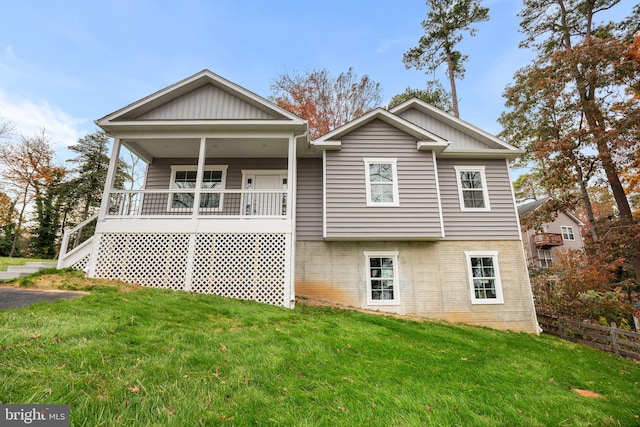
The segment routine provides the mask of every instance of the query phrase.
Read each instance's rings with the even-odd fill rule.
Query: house
[[[584,250],[584,243],[579,229],[584,225],[581,221],[568,211],[561,211],[553,221],[543,224],[540,230],[522,228],[523,242],[528,265],[532,267],[543,268],[548,268],[553,262],[557,261],[558,253],[563,250]],[[521,219],[542,206],[549,199],[548,197],[518,206],[518,214]]]
[[[114,137],[113,154],[93,237],[71,249],[69,244],[87,223],[65,233],[58,266],[84,269],[89,276],[116,279],[161,288],[208,293],[293,307],[296,296],[318,297],[348,306],[534,333],[538,330],[509,173],[509,162],[522,152],[493,136],[417,99],[410,100],[388,111],[378,108],[315,140],[308,141],[306,122],[255,94],[211,72],[205,70],[99,119],[95,123]],[[113,187],[116,160],[123,145],[148,164],[143,190],[118,190]]]

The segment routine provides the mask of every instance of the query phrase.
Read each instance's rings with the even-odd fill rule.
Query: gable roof
[[[438,153],[443,151],[449,145],[448,141],[382,108],[377,108],[341,126],[311,142],[311,145],[325,149],[339,149],[341,145],[341,138],[346,135],[367,124],[375,120],[380,120],[416,138],[418,150],[432,150]]]
[[[393,114],[400,115],[412,109],[428,116],[478,141],[487,146],[487,149],[454,149],[450,147],[443,152],[441,156],[454,157],[468,157],[471,153],[475,157],[501,157],[514,159],[525,152],[511,145],[491,134],[473,125],[427,103],[417,98],[412,98],[388,110]]]
[[[262,121],[268,124],[306,125],[306,121],[248,90],[206,69],[130,104],[97,120],[96,124],[106,130],[120,129],[150,125],[154,125],[188,123],[188,124],[203,123],[213,124],[222,122],[241,121]]]
[[[549,197],[545,197],[545,198],[537,200],[521,205],[517,206],[518,215],[521,217],[526,214],[533,211],[543,204],[546,201],[550,199]]]
[[[541,206],[546,202],[552,198],[548,197],[544,197],[544,198],[518,206],[517,209],[519,217],[522,217],[527,214],[537,209]],[[561,211],[580,226],[585,224],[570,212],[566,211]]]

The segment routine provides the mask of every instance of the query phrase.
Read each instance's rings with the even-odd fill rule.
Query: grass
[[[640,426],[640,364],[548,336],[536,336],[430,322],[417,322],[338,309],[298,305],[295,310],[204,295],[114,285],[83,279],[76,272],[39,276],[52,286],[90,290],[89,296],[0,312],[0,403],[69,403],[72,425],[167,425],[184,426],[209,425],[538,426]],[[580,396],[574,389],[589,390],[601,396],[596,398]]]
[[[28,262],[55,262],[55,260],[49,259],[44,259],[22,258],[18,258],[0,257],[0,271],[6,271],[9,266],[20,266],[24,265]]]

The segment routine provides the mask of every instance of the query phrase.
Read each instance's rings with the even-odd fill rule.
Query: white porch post
[[[113,188],[119,160],[119,155],[121,144],[120,138],[114,138],[111,157],[104,187],[99,214],[98,221],[103,221],[107,214],[109,203],[110,193]]]
[[[202,187],[203,176],[206,159],[206,137],[201,137],[199,149],[199,153],[195,188],[193,209],[192,214],[192,219],[196,221],[199,215],[199,211],[201,195],[200,191]],[[197,233],[193,232],[189,234],[189,238],[184,288],[185,291],[192,291],[194,269],[195,249],[197,237]]]
[[[194,219],[198,217],[199,213],[200,200],[201,196],[200,191],[201,191],[205,164],[206,160],[206,137],[201,137],[199,149],[199,155],[198,160],[196,182],[195,186],[194,203],[192,214],[192,216]]]

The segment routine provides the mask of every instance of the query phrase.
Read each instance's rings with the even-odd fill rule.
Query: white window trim
[[[366,206],[371,207],[391,207],[400,205],[399,198],[399,191],[397,173],[397,158],[364,158],[365,177],[366,193]],[[393,181],[392,185],[393,193],[393,202],[373,202],[371,199],[371,186],[369,164],[391,164],[392,166]]]
[[[176,171],[198,171],[198,165],[171,165],[170,190],[174,190]],[[205,165],[202,171],[221,171],[221,188],[223,191],[226,187],[226,177],[228,165]],[[179,208],[173,208],[172,204],[173,198],[173,193],[170,192],[167,203],[167,210],[171,212],[184,211]],[[220,193],[218,208],[212,208],[216,210],[221,210],[223,207],[223,199],[224,195]],[[193,193],[195,194],[197,188],[193,188]],[[197,208],[194,205],[192,209]],[[197,209],[201,209],[198,206]]]
[[[541,268],[548,268],[553,262],[553,256],[550,249],[544,249],[538,248],[538,260]],[[549,257],[543,257],[542,255],[546,253],[548,253]],[[543,265],[543,260],[544,260],[546,265]]]
[[[459,202],[461,211],[480,212],[487,212],[491,210],[488,192],[486,175],[484,166],[456,166],[454,168],[456,177],[456,181],[458,189]],[[473,208],[465,207],[463,195],[463,190],[460,175],[462,171],[480,172],[482,181],[482,191],[485,207],[481,208]]]
[[[377,306],[396,305],[400,305],[399,269],[398,260],[398,251],[374,252],[364,252],[365,262],[365,275],[366,281],[367,303],[368,305]],[[369,258],[382,257],[393,258],[393,263],[394,267],[393,269],[394,275],[393,279],[394,287],[394,300],[373,300],[372,295],[370,271],[370,265]]]
[[[561,226],[561,232],[563,239],[564,240],[571,241],[575,241],[575,234],[572,226]],[[574,237],[572,238],[568,238],[570,237],[565,238],[565,233],[568,237],[570,235]],[[566,233],[565,231],[566,229]],[[570,230],[570,234],[569,232]]]
[[[504,300],[503,296],[499,266],[498,255],[498,251],[465,251],[467,263],[469,281],[471,302],[473,304],[504,304]],[[474,286],[471,259],[477,257],[489,257],[493,258],[494,269],[495,273],[495,282],[496,298],[492,299],[480,299],[475,297],[475,288]]]

